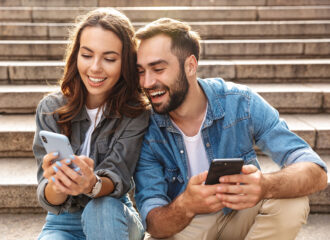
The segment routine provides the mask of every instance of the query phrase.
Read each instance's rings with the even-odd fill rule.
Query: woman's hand
[[[57,157],[57,153],[51,153],[44,156],[42,167],[44,171],[44,177],[48,179],[48,183],[55,193],[60,194],[71,195],[75,196],[83,193],[87,193],[91,192],[92,188],[95,184],[97,180],[94,174],[94,161],[86,156],[72,156],[72,159],[63,159],[59,161],[54,162]],[[74,168],[70,167],[74,166]],[[73,163],[73,165],[70,164]]]
[[[57,185],[61,192],[74,196],[85,193],[90,193],[97,180],[94,173],[94,162],[92,159],[85,156],[73,156],[70,163],[66,162],[60,166],[58,166],[59,171],[56,174],[56,180],[59,180]],[[73,169],[67,165],[71,163],[71,161],[74,165],[74,169]]]

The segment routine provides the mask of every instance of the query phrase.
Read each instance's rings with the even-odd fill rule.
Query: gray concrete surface
[[[44,223],[45,213],[41,214],[0,214],[0,240],[35,240],[41,230]],[[330,233],[329,222],[330,224],[330,214],[310,214],[307,224],[303,226],[296,239],[297,240],[325,240],[329,239]]]

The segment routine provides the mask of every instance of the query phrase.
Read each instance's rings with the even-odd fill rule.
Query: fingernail
[[[66,159],[65,161],[68,165],[69,163],[70,165],[71,161],[70,159]]]
[[[58,172],[58,168],[55,166],[53,166],[54,171],[57,172]]]
[[[77,172],[80,171],[80,167],[76,167],[74,170]]]
[[[53,155],[54,156],[58,156],[60,154],[58,152],[54,152]]]
[[[62,163],[58,161],[56,163],[60,168],[62,165]]]
[[[76,157],[74,155],[70,155],[70,159],[74,160],[73,159]]]
[[[53,182],[55,182],[55,178],[52,176],[51,178]]]

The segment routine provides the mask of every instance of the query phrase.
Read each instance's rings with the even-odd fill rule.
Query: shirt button
[[[180,153],[183,154],[185,152],[182,150],[180,150]]]
[[[206,143],[206,147],[210,148],[208,147],[210,147],[210,143],[208,143],[210,142]]]
[[[172,181],[175,181],[177,179],[174,177],[173,176]]]

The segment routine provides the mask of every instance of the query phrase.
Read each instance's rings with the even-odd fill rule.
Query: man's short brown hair
[[[186,58],[193,54],[198,61],[200,53],[200,37],[198,33],[191,30],[191,28],[188,24],[169,18],[162,18],[148,24],[144,27],[139,29],[136,33],[136,38],[140,40],[145,40],[153,37],[157,35],[162,34],[169,36],[171,39],[171,50],[174,55],[176,55],[181,63],[185,61]]]

